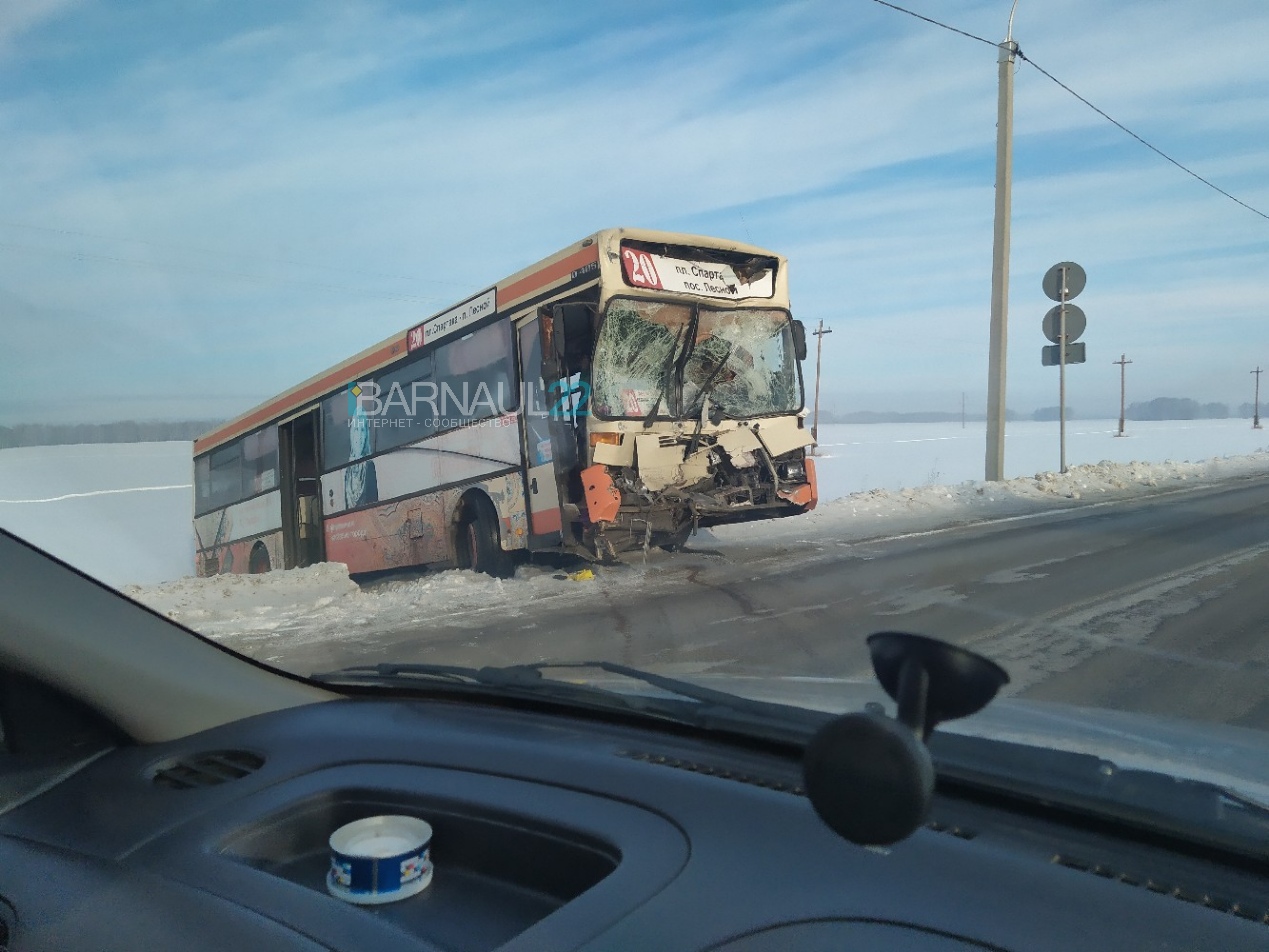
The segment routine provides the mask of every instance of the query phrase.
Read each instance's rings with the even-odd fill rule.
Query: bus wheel
[[[475,571],[484,573],[497,578],[509,578],[515,574],[515,559],[512,554],[503,550],[500,543],[499,519],[491,503],[482,496],[476,496],[469,502],[467,515],[459,528],[459,541],[467,567]]]
[[[271,565],[268,551],[262,542],[257,542],[253,547],[250,553],[248,561],[248,571],[252,574],[259,574],[271,571]]]

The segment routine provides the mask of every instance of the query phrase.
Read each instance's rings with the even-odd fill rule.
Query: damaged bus
[[[810,433],[803,426],[804,328],[789,313],[786,258],[754,247],[713,238],[631,229],[601,231],[281,394],[195,442],[195,527],[199,575],[344,562],[352,575],[411,566],[463,566],[501,576],[511,574],[521,553],[553,549],[605,561],[652,546],[679,548],[696,527],[805,513],[817,503]]]

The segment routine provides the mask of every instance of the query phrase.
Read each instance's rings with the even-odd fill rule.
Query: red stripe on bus
[[[359,361],[326,375],[303,389],[265,405],[260,409],[196,441],[194,448],[195,455],[201,453],[204,449],[226,441],[245,432],[258,425],[299,407],[310,399],[323,395],[340,384],[356,377],[363,371],[372,369],[405,352],[404,334],[399,341],[386,345]]]
[[[571,274],[587,264],[598,261],[598,246],[593,244],[514,283],[498,288],[498,306],[500,310],[505,306],[538,290],[545,286]]]
[[[356,363],[329,373],[303,389],[282,399],[274,400],[257,411],[205,436],[195,442],[194,451],[196,455],[300,406],[310,399],[322,395],[355,378],[362,372],[375,369],[392,358],[406,352],[406,339],[404,333],[400,340],[388,344]],[[505,302],[508,304],[566,276],[587,264],[598,261],[598,246],[591,245],[522,279],[497,290],[499,311]]]
[[[559,508],[554,509],[532,512],[531,517],[532,534],[539,535],[562,531],[562,514]]]

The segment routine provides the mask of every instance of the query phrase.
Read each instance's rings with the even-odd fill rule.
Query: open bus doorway
[[[319,407],[314,408],[279,425],[279,444],[282,472],[282,505],[285,564],[287,568],[305,567],[324,560],[319,452]]]

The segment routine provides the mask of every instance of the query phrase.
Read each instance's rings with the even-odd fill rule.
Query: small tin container
[[[339,899],[358,904],[379,904],[396,901],[419,893],[430,884],[433,874],[430,852],[432,828],[426,821],[410,816],[382,815],[358,820],[340,827],[329,838],[330,868],[327,878],[327,890]]]

